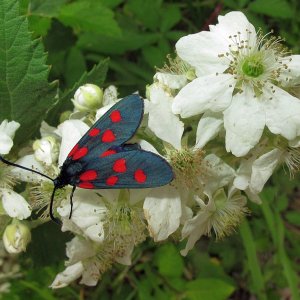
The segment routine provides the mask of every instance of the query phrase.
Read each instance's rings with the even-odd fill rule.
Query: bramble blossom
[[[227,150],[239,157],[246,155],[259,141],[266,125],[273,134],[280,135],[289,140],[293,140],[300,135],[300,103],[298,99],[287,92],[282,88],[291,82],[299,84],[300,74],[300,56],[290,54],[281,44],[279,39],[258,33],[242,12],[231,12],[218,18],[219,22],[216,26],[211,24],[209,32],[205,31],[183,37],[175,44],[178,56],[195,68],[197,78],[182,88],[174,99],[173,112],[184,117],[188,117],[208,112],[218,113],[219,122],[223,120],[226,133],[225,141]]]

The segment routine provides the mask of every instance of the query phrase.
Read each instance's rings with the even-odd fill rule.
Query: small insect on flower
[[[71,209],[69,219],[72,215],[72,199],[76,187],[88,189],[148,188],[162,186],[171,182],[174,176],[171,166],[161,157],[151,152],[141,150],[138,144],[125,144],[134,135],[140,124],[143,116],[144,106],[143,100],[137,95],[132,95],[126,97],[117,103],[100,118],[85,134],[72,149],[63,164],[60,173],[57,178],[53,179],[39,172],[13,163],[6,160],[0,156],[0,160],[6,164],[14,166],[36,173],[49,179],[53,182],[54,187],[50,203],[50,216],[53,221],[60,222],[53,216],[53,204],[55,191],[67,185],[73,186],[70,197]]]

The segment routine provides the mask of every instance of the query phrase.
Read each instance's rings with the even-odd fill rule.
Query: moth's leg
[[[61,221],[58,219],[54,217],[53,212],[53,207],[55,192],[57,188],[56,185],[53,190],[50,202],[49,209],[49,213],[51,220],[52,220],[56,223],[60,225],[61,225]]]
[[[69,218],[70,220],[72,216],[73,204],[73,195],[75,191],[76,187],[77,186],[73,186],[72,191],[70,197],[70,202],[71,208],[69,216]]]

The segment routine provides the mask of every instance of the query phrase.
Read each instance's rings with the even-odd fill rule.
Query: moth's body
[[[67,185],[70,185],[75,186],[80,182],[79,178],[80,172],[81,174],[84,169],[84,165],[79,161],[74,163],[70,158],[67,158],[64,163],[61,169],[61,171],[57,178],[54,179],[54,186],[57,188],[62,188]]]

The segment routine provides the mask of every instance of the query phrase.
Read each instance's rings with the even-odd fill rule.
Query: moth
[[[139,96],[134,94],[124,98],[111,107],[85,134],[72,149],[61,167],[59,175],[54,179],[42,173],[8,161],[0,155],[0,160],[6,164],[30,171],[36,173],[49,179],[53,182],[54,187],[50,201],[49,210],[50,218],[56,222],[60,222],[54,217],[53,210],[53,206],[55,195],[55,191],[68,185],[73,187],[70,196],[71,209],[69,218],[71,218],[73,205],[73,195],[77,187],[85,189],[109,189],[132,188],[147,188],[163,186],[171,182],[174,177],[172,169],[168,162],[160,156],[151,152],[143,150],[138,144],[128,144],[127,142],[133,137],[141,123],[144,112],[144,102]]]

